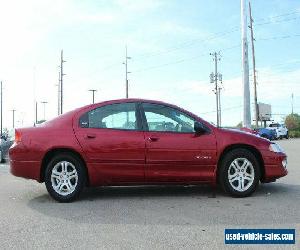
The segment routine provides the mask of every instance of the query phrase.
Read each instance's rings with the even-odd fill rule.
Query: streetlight
[[[12,126],[14,129],[15,125],[15,111],[17,110],[13,109],[10,111],[12,111],[13,117],[13,122]]]
[[[91,89],[87,91],[93,92],[92,93],[92,102],[94,105],[94,98],[95,92],[98,90],[94,89]]]

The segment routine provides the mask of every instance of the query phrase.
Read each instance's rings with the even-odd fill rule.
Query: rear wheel
[[[73,201],[78,198],[86,183],[86,176],[84,166],[81,160],[77,157],[70,154],[61,154],[56,156],[51,160],[46,169],[45,176],[45,184],[48,191],[52,198],[60,202],[69,202]]]
[[[219,181],[224,191],[232,196],[237,197],[246,197],[251,195],[256,189],[259,182],[260,176],[260,171],[259,164],[256,158],[253,153],[248,150],[244,149],[236,149],[229,152],[224,158],[221,164],[219,172]]]

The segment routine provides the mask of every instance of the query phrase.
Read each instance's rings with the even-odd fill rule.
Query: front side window
[[[97,128],[108,128],[112,129],[133,130],[137,130],[137,122],[135,108],[135,103],[122,103],[118,104],[114,104],[108,105],[92,110],[85,114],[80,118],[80,127]]]
[[[280,127],[280,125],[276,123],[272,124],[270,124],[270,127]]]
[[[189,116],[176,109],[166,106],[158,104],[143,103],[142,105],[145,115],[149,131],[172,132],[190,133],[194,132],[194,124],[195,120]]]

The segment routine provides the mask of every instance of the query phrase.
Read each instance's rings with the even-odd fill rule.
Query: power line
[[[218,32],[212,35],[211,37],[205,38],[194,39],[180,44],[178,46],[174,46],[166,49],[165,50],[161,50],[145,53],[135,56],[135,57],[134,61],[138,61],[145,58],[149,58],[155,56],[157,56],[170,53],[179,50],[191,47],[196,44],[197,45],[204,42],[216,39],[223,36],[233,33],[240,30],[240,26],[235,26],[230,29],[226,31],[222,32]],[[291,12],[278,15],[269,17],[270,18],[262,18],[255,20],[257,21],[274,19],[279,18],[283,16],[287,16],[295,14],[299,14],[300,12],[296,11],[292,12]],[[109,70],[115,67],[120,65],[120,62],[116,62],[118,63],[113,63],[96,71],[91,73],[90,75],[96,73],[103,72],[107,70]],[[300,18],[300,17],[290,19],[278,20],[258,23],[255,25],[262,25],[271,24],[275,22],[282,22],[294,20]],[[166,63],[168,64],[162,64],[162,66],[167,66],[172,64],[170,63]],[[182,61],[180,60],[178,62],[179,64]],[[138,70],[134,72],[138,72],[141,70]],[[174,62],[175,65],[177,62]],[[258,39],[261,40],[263,39]]]
[[[296,64],[300,63],[300,60],[294,60],[294,61],[282,63],[270,65],[266,66],[269,68],[275,69],[279,69],[287,67],[292,64]],[[274,75],[272,74],[265,74],[264,71],[264,69],[267,67],[261,67],[256,70],[256,71],[260,73],[261,74],[266,75]],[[297,70],[299,69],[293,69],[289,70],[284,72],[292,72]],[[243,71],[239,70],[241,71],[237,71],[232,75],[236,74],[239,74]],[[249,70],[253,70],[253,68],[249,68]],[[251,74],[249,74],[249,76],[254,76]]]
[[[180,50],[188,47],[192,47],[194,45],[192,44],[198,43],[195,45],[199,45],[199,43],[216,39],[239,30],[241,28],[236,27],[228,31],[216,33],[212,36],[208,38],[202,39],[195,39],[188,42],[183,43],[177,46],[169,48],[170,49],[155,51],[153,52],[145,53],[138,55],[134,58],[134,61],[138,61],[142,59],[147,57],[147,58],[155,56],[157,56],[170,53],[174,51]],[[113,63],[107,66],[93,72],[91,74],[102,72],[113,68],[120,65],[119,61],[118,63]],[[139,71],[135,71],[135,73],[140,71],[138,70]],[[166,64],[169,65],[169,64],[170,63]]]
[[[289,18],[280,20],[275,20],[264,22],[254,24],[257,26],[261,26],[264,25],[273,24],[292,21],[299,19],[300,19],[300,16],[298,17]]]
[[[242,105],[238,105],[240,106],[235,106],[227,108],[224,108],[221,110],[226,111],[236,109],[241,108],[244,106]],[[206,114],[216,113],[217,111],[218,110],[215,110],[211,111],[200,113],[201,115]]]
[[[278,15],[267,17],[269,18],[260,18],[255,20],[257,21],[268,20],[276,18],[279,18],[284,16],[288,16],[296,14],[300,14],[300,12],[298,11],[292,11],[294,12],[289,12]]]
[[[135,57],[134,61],[138,61],[144,58],[148,58],[161,55],[166,54],[183,49],[191,47],[195,45],[198,45],[203,42],[213,40],[218,38],[235,32],[240,30],[240,26],[235,26],[230,29],[226,31],[220,32],[218,32],[207,38],[202,39],[204,38],[195,39],[185,42],[182,43],[176,46],[171,47],[164,50],[160,50],[152,52],[145,53],[135,56]],[[194,58],[190,58],[192,59],[185,59],[159,65],[151,66],[147,68],[143,69],[139,69],[135,71],[135,73],[144,71],[146,70],[150,70],[166,66],[183,62],[189,60],[194,60]],[[288,16],[300,13],[299,11],[293,11],[295,12],[291,12],[269,17],[270,18],[262,18],[255,20],[257,21],[275,19],[277,19],[284,16]],[[116,66],[120,66],[121,64],[120,62],[116,62],[109,65],[93,72],[89,75],[102,72],[113,69]],[[300,18],[300,17],[295,17],[297,18],[270,21],[256,24],[259,25],[263,25],[270,24],[276,22],[282,22],[294,20]],[[262,40],[264,39],[260,39],[258,40]],[[297,36],[299,35],[294,35]],[[271,38],[274,39],[276,38]]]
[[[180,59],[176,61],[169,62],[164,64],[156,65],[148,67],[135,70],[134,73],[139,73],[139,72],[151,70],[163,67],[180,63],[183,63],[188,61],[192,61],[198,59],[202,57],[207,56],[207,53],[203,53],[199,55],[194,57],[182,59]],[[229,50],[236,48],[238,48],[242,45],[239,44],[234,46],[233,46],[220,50],[220,52],[226,51]]]
[[[203,39],[203,38],[196,39],[186,42],[180,44],[180,45],[169,48],[170,49],[161,50],[154,52],[145,53],[140,55],[137,55],[135,61],[142,59],[146,57],[151,57],[169,53],[175,51],[190,47],[192,47],[194,44],[199,45],[199,43],[201,43],[219,38],[220,37],[225,36],[239,30],[240,28],[238,27],[236,27],[232,29],[224,32],[220,32],[216,33],[210,37],[206,38]]]
[[[146,57],[150,57],[159,55],[172,52],[178,50],[189,47],[193,46],[193,44],[201,42],[203,42],[216,39],[223,36],[227,35],[240,30],[240,26],[236,26],[231,29],[227,31],[215,33],[215,34],[208,38],[202,39],[195,39],[188,42],[183,43],[178,46],[173,47],[169,49],[153,52],[145,53],[139,56],[137,56],[138,60],[143,58]],[[275,20],[266,22],[262,22],[255,25],[262,25],[271,24],[277,22],[284,22],[293,20],[298,19],[300,18],[300,16],[298,17],[291,18],[280,20]],[[296,11],[298,12],[286,13],[281,15],[273,16],[272,16],[268,19],[262,18],[256,20],[268,20],[284,16],[286,16],[294,14],[299,14],[300,12]]]
[[[296,37],[300,37],[300,34],[292,34],[292,35],[276,36],[277,37],[262,38],[254,39],[257,41],[267,41],[271,40],[286,39]]]
[[[236,26],[231,29],[227,31],[222,32],[218,32],[214,34],[210,37],[209,38],[201,39],[202,38],[192,40],[188,42],[185,42],[179,45],[166,50],[161,50],[161,51],[145,53],[137,56],[138,59],[146,57],[154,56],[172,52],[183,48],[189,47],[196,43],[203,42],[216,39],[223,36],[227,35],[240,30],[240,26]],[[257,19],[257,21],[264,20],[268,20],[280,17],[285,16],[296,14],[300,14],[299,10],[294,12],[292,12],[274,16],[272,16],[267,19],[265,18]],[[261,25],[270,24],[276,22],[282,22],[294,20],[300,18],[300,16],[298,17],[290,18],[281,20],[277,20],[265,22],[258,23],[257,25]]]

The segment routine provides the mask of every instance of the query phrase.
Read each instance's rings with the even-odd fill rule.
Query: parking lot
[[[179,248],[191,249],[208,248],[220,249],[224,247],[224,228],[296,228],[296,245],[289,248],[299,248],[300,212],[300,166],[299,161],[300,139],[280,140],[280,144],[288,154],[288,163],[289,175],[273,183],[260,185],[259,189],[252,197],[240,199],[231,198],[226,196],[219,190],[214,190],[208,186],[194,187],[151,187],[93,188],[85,190],[79,201],[69,204],[61,204],[54,201],[48,196],[45,186],[34,181],[17,178],[11,175],[7,164],[0,164],[0,249],[23,248],[70,248],[139,249],[144,248],[149,249],[164,248],[168,249]]]

